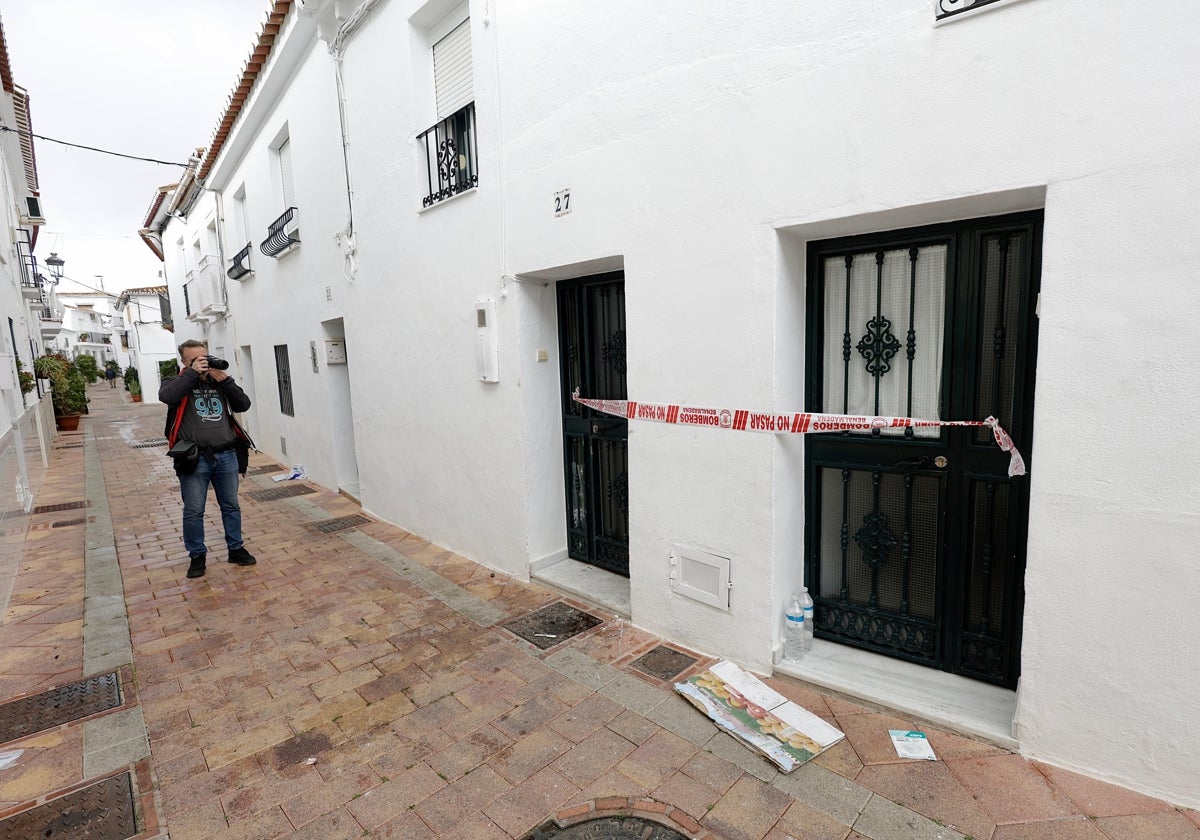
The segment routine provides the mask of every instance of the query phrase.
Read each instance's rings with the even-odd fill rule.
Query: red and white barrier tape
[[[947,426],[990,427],[996,444],[1003,450],[1010,453],[1009,476],[1024,475],[1026,471],[1025,462],[1009,436],[993,416],[981,421],[943,421],[896,417],[802,413],[776,413],[754,412],[743,409],[709,408],[619,400],[581,398],[577,388],[573,395],[574,401],[604,413],[632,420],[643,420],[672,424],[715,427],[743,431],[777,434],[801,434],[846,431],[869,431],[877,429],[914,428]]]

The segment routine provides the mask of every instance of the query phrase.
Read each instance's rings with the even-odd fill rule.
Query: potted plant
[[[137,403],[142,402],[142,391],[139,379],[135,376],[132,380],[127,382],[127,389],[130,393],[132,402]]]
[[[27,394],[31,392],[35,389],[35,378],[33,374],[25,370],[21,360],[17,357],[16,364],[18,375],[19,383],[22,394]]]
[[[88,384],[92,384],[96,382],[98,377],[98,372],[96,360],[91,354],[81,354],[74,360],[74,366],[80,373]]]
[[[52,378],[52,399],[58,428],[62,431],[73,431],[78,428],[79,418],[87,409],[88,401],[86,390],[86,380],[80,371],[68,363],[64,372],[56,378]]]
[[[47,353],[34,359],[33,366],[38,378],[52,381],[58,376],[65,374],[70,364],[68,360],[60,354]]]

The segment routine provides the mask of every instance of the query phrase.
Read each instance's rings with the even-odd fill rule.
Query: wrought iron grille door
[[[1027,477],[1007,477],[1008,456],[996,447],[987,428],[908,429],[813,435],[806,439],[806,576],[815,599],[815,635],[1003,686],[1014,687],[1018,676],[1028,504]],[[1032,466],[1032,425],[1042,213],[1038,212],[809,244],[807,404],[814,411],[955,420],[996,416]]]
[[[627,420],[602,414],[574,402],[570,396],[577,387],[585,396],[610,399],[626,399],[626,330],[623,274],[618,272],[558,283],[558,306],[562,393],[561,398],[564,447],[568,556],[628,577],[628,505]]]

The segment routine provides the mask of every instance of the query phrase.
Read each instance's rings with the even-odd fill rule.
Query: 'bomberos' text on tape
[[[708,426],[730,430],[782,434],[797,434],[952,426],[967,427],[989,426],[997,446],[1010,454],[1009,477],[1026,474],[1025,462],[1009,436],[993,416],[980,421],[945,421],[898,417],[829,414],[801,412],[756,412],[743,409],[709,408],[681,405],[649,403],[627,400],[595,399],[581,397],[577,389],[573,395],[574,401],[601,412],[622,418],[681,425]]]

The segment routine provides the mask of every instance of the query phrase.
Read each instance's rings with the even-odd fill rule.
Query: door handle
[[[914,468],[920,468],[928,466],[930,462],[930,458],[925,456],[897,461],[895,467]]]
[[[592,434],[599,434],[601,431],[601,426],[598,424],[593,424],[592,429]]]

